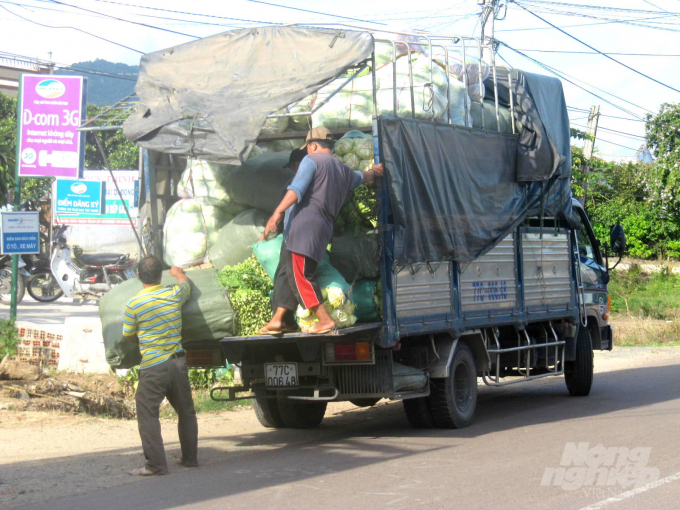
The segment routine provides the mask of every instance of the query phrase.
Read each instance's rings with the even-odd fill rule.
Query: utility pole
[[[494,62],[493,45],[494,35],[494,31],[495,11],[497,0],[478,0],[478,5],[482,5],[483,7],[481,14],[481,38],[482,44],[486,44],[484,45],[482,58],[492,66]]]
[[[593,105],[589,113],[587,134],[591,136],[585,140],[583,151],[584,158],[587,162],[592,158],[593,154],[598,124],[600,113],[599,114],[600,106],[598,105]],[[584,182],[583,186],[584,190],[584,194],[581,200],[582,205],[584,205],[587,197],[588,181],[588,176],[590,172],[590,167],[587,163],[582,166],[584,177]]]
[[[53,75],[54,73],[54,62],[52,62],[52,51],[48,52],[49,57],[48,70],[48,74]]]

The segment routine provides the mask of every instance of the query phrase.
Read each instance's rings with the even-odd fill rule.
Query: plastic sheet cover
[[[391,206],[394,219],[394,259],[399,264],[430,261],[453,260],[463,263],[471,261],[488,249],[522,220],[526,211],[525,189],[516,182],[516,160],[517,136],[404,119],[381,118],[382,151],[387,172]]]
[[[247,158],[265,122],[268,115],[314,93],[348,68],[370,56],[373,50],[373,37],[365,32],[285,27],[262,27],[250,29],[235,30],[142,56],[140,74],[135,90],[140,100],[138,110],[123,125],[125,136],[141,147],[184,156],[238,165]]]

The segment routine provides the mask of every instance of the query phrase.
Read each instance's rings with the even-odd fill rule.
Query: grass
[[[616,314],[623,314],[631,318],[665,320],[675,320],[680,313],[680,276],[667,271],[651,274],[646,274],[640,271],[639,267],[633,266],[629,272],[613,272],[609,288],[612,301],[612,312]]]
[[[196,413],[214,413],[233,409],[239,407],[248,407],[252,405],[252,400],[246,400],[227,402],[216,402],[211,399],[209,390],[196,390],[192,392]],[[161,407],[160,418],[176,418],[176,414],[173,408],[169,404]]]
[[[633,265],[628,272],[618,271],[613,272],[609,287],[612,303],[612,323],[615,329],[614,344],[618,346],[650,346],[654,347],[671,346],[680,346],[680,276],[665,270],[656,273],[648,274],[641,271],[639,266]]]

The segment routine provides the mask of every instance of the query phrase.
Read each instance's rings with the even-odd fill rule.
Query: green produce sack
[[[281,152],[265,153],[249,159],[239,167],[232,167],[226,182],[226,190],[233,201],[242,204],[271,213],[275,210],[281,201],[285,192],[286,186],[293,176],[292,170],[283,167],[289,162],[290,150]]]
[[[377,278],[380,273],[380,247],[379,234],[376,230],[366,231],[361,230],[357,236],[353,231],[349,231],[339,236],[333,237],[331,242],[330,263],[349,282],[367,278]]]
[[[355,282],[350,291],[349,296],[350,301],[355,305],[354,314],[358,322],[373,322],[380,321],[380,315],[378,307],[375,301],[376,288],[378,281],[366,279]]]
[[[183,326],[182,330],[183,346],[193,341],[216,340],[235,334],[234,313],[226,290],[218,283],[217,274],[214,268],[186,271],[191,284],[191,297],[182,309]],[[143,289],[141,281],[136,278],[116,286],[101,298],[99,308],[105,347],[106,361],[114,368],[130,368],[139,364],[142,359],[137,344],[124,339],[122,332],[125,308],[128,301]],[[162,285],[173,285],[178,281],[165,271],[162,280]]]
[[[253,254],[251,247],[264,232],[269,215],[261,210],[249,209],[239,214],[223,227],[219,231],[214,242],[208,252],[208,259],[219,271],[226,266],[236,265],[244,261]]]
[[[277,238],[269,241],[262,241],[257,243],[252,246],[252,250],[259,262],[273,281],[279,261],[283,236],[279,235]],[[337,287],[342,289],[345,294],[348,294],[350,287],[346,280],[331,264],[328,253],[325,253],[321,263],[317,267],[315,274],[320,288]]]

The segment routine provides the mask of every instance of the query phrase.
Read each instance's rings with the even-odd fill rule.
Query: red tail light
[[[353,363],[371,363],[374,361],[373,352],[373,344],[370,342],[352,342],[348,343],[326,343],[324,347],[324,364]]]

